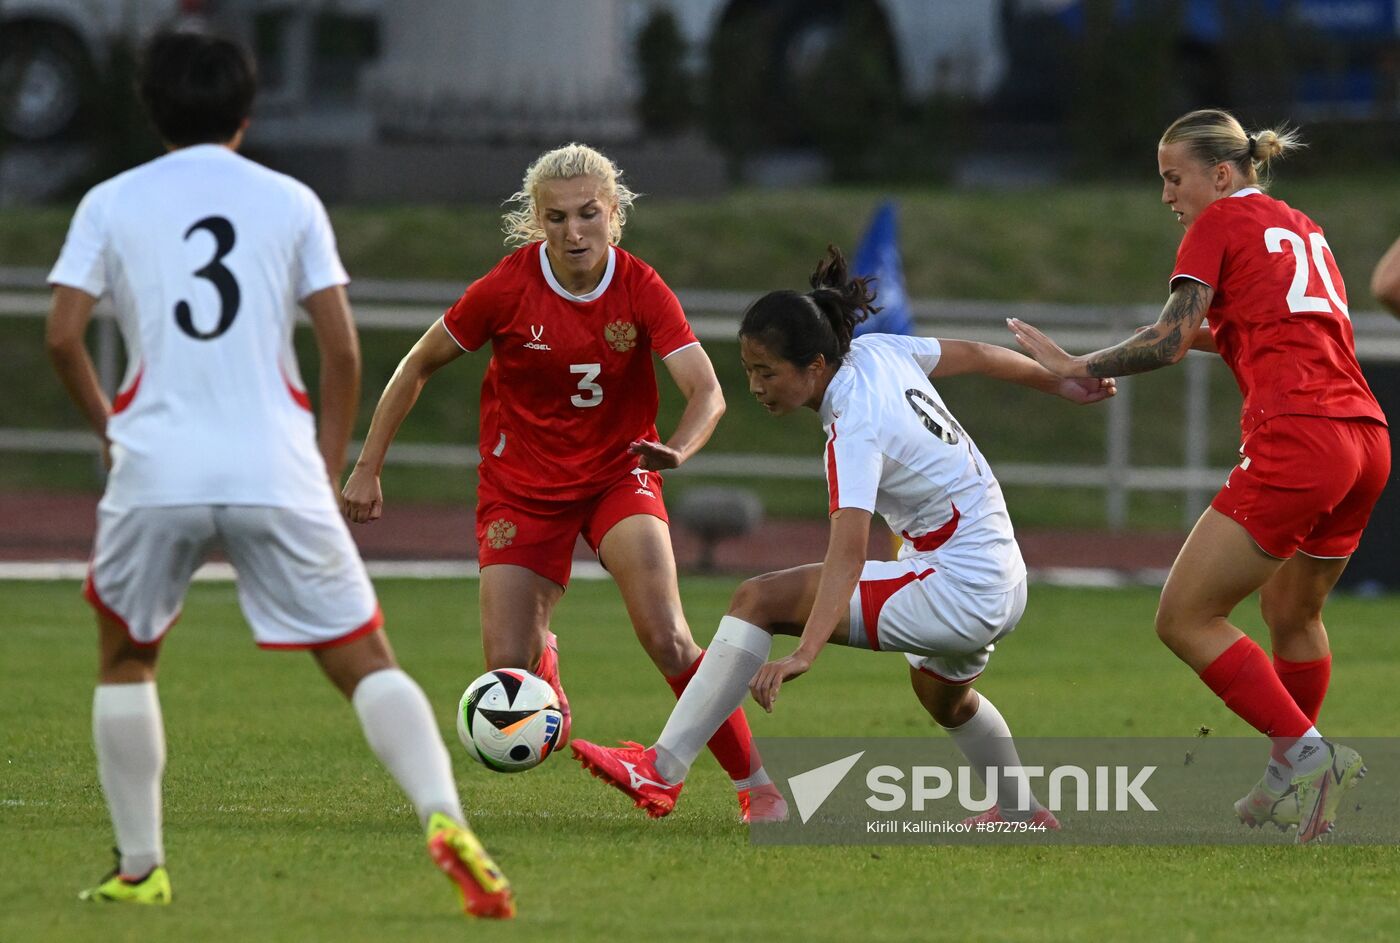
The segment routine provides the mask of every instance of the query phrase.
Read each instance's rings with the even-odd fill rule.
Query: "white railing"
[[[1178,466],[1132,466],[1131,461],[1133,380],[1119,380],[1119,394],[1101,409],[1106,427],[1104,464],[1080,465],[999,462],[995,472],[1004,485],[1103,488],[1105,495],[1105,518],[1110,529],[1121,529],[1126,522],[1131,491],[1179,492],[1183,499],[1183,527],[1190,527],[1229,470],[1207,466],[1210,355],[1191,353],[1183,368],[1184,461]],[[1094,349],[1123,338],[1136,326],[1154,321],[1160,309],[1152,305],[1113,306],[947,300],[912,301],[919,332],[1009,345],[1004,319],[1010,315],[1052,330],[1057,340],[1072,349]],[[407,282],[361,279],[350,286],[359,329],[426,329],[464,287],[458,282]],[[694,457],[676,472],[690,476],[820,479],[825,473],[817,458],[706,451]],[[757,293],[679,290],[678,294],[697,335],[703,340],[734,340],[738,315]],[[41,269],[0,268],[0,317],[42,318],[49,308]],[[96,440],[86,431],[0,429],[0,452],[96,453]],[[1369,362],[1400,362],[1400,322],[1376,312],[1355,314],[1358,356]],[[477,446],[397,442],[388,457],[392,464],[468,468],[478,464]],[[98,305],[95,360],[105,388],[112,391],[119,379],[119,340],[109,306]]]

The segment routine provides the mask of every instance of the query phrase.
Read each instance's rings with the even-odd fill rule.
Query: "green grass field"
[[[449,738],[469,815],[518,888],[520,915],[511,925],[465,924],[450,889],[429,865],[408,806],[365,747],[353,714],[304,656],[260,653],[246,636],[231,585],[198,585],[166,647],[160,689],[167,726],[166,840],[177,903],[160,911],[79,904],[75,891],[106,871],[111,834],[96,781],[88,727],[95,654],[90,616],[72,584],[3,583],[9,619],[0,641],[0,745],[0,941],[447,940],[1100,940],[1117,939],[1238,940],[1271,936],[1388,941],[1400,937],[1400,849],[1387,847],[1272,847],[750,847],[722,772],[702,757],[677,813],[653,823],[563,757],[521,776],[492,775],[465,758],[452,733],[452,712],[461,689],[482,668],[473,581],[384,581],[378,587],[399,658],[426,688]],[[980,683],[1021,736],[1189,736],[1202,724],[1230,737],[1248,733],[1152,636],[1153,592],[1035,589],[1027,616]],[[562,602],[556,621],[577,734],[592,739],[655,738],[673,701],[635,643],[612,585],[578,582]],[[899,657],[831,650],[810,675],[786,689],[775,715],[751,716],[757,735],[938,736],[912,700]],[[1339,737],[1394,736],[1393,694],[1400,639],[1393,630],[1396,599],[1337,599],[1328,612],[1337,664],[1325,728]],[[695,635],[707,641],[736,581],[686,579],[683,589]],[[1243,621],[1258,636],[1259,619],[1250,611]]]

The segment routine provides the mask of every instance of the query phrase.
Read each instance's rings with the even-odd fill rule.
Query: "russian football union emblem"
[[[490,524],[487,531],[487,542],[494,549],[499,550],[512,544],[517,532],[517,525],[507,519],[498,519]]]
[[[615,321],[605,325],[604,331],[606,341],[615,351],[622,352],[632,349],[635,345],[637,333],[634,326],[631,322]]]

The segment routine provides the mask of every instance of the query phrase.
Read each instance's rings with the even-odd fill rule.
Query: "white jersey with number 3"
[[[820,412],[827,436],[825,458],[831,513],[840,508],[858,508],[879,514],[904,541],[901,557],[918,554],[948,577],[983,592],[1002,592],[1017,586],[1026,573],[999,484],[974,443],[949,412],[928,378],[940,358],[941,346],[937,339],[871,334],[856,338],[824,395]]]
[[[309,188],[218,145],[199,145],[175,151],[98,185],[82,200],[49,281],[112,300],[126,346],[128,366],[108,427],[114,463],[102,505],[107,508],[209,504],[255,505],[308,508],[335,506],[326,471],[317,447],[314,422],[293,351],[292,338],[297,302],[322,289],[348,282],[323,205]]]

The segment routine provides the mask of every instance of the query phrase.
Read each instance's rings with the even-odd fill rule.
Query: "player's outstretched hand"
[[[682,463],[682,457],[679,451],[657,441],[637,440],[629,445],[628,452],[639,457],[641,467],[648,470],[674,469]]]
[[[799,677],[811,668],[812,660],[799,650],[783,658],[769,662],[762,666],[750,682],[750,689],[755,701],[770,714],[783,682]]]
[[[342,490],[340,503],[343,515],[352,523],[370,523],[381,517],[383,510],[383,500],[380,480],[378,476],[367,470],[357,467],[352,472]]]
[[[1083,405],[1095,403],[1116,395],[1116,380],[1112,378],[1062,378],[1057,389],[1058,395],[1076,404]]]
[[[1038,329],[1015,318],[1008,318],[1006,322],[1019,346],[1031,357],[1047,369],[1062,377],[1083,376],[1084,372],[1078,365],[1077,359],[1070,355]]]

